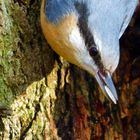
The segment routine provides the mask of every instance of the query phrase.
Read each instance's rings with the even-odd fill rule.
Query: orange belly
[[[72,45],[69,41],[69,36],[72,30],[76,25],[77,27],[77,20],[75,15],[74,14],[66,16],[58,23],[56,24],[50,23],[47,18],[44,11],[44,0],[43,0],[41,8],[41,24],[42,30],[45,36],[45,37],[53,50],[61,56],[63,57],[70,62],[74,64],[78,65],[78,64],[75,53],[76,51]]]

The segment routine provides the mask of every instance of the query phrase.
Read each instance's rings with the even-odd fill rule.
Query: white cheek
[[[73,52],[79,63],[81,66],[83,64],[85,60],[87,55],[88,55],[87,48],[85,46],[85,42],[83,38],[80,33],[79,29],[77,26],[73,28],[72,29],[69,35],[69,41],[71,45],[71,47],[73,50]]]
[[[76,28],[73,28],[69,35],[69,40],[71,44],[71,45],[73,48],[75,55],[75,56],[77,59],[79,63],[79,66],[90,73],[90,74],[95,75],[96,70],[97,68],[93,60],[90,56],[88,51],[85,45],[85,42],[82,36],[81,35],[78,27],[74,27]]]
[[[82,50],[81,51],[85,49],[85,44],[83,39],[81,35],[80,36],[80,32],[78,28],[79,27],[74,27],[70,33],[69,36],[69,40],[72,45],[74,48],[74,49],[78,50]]]

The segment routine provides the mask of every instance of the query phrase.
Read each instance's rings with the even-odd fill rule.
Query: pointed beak
[[[118,98],[116,90],[111,77],[111,75],[108,71],[107,74],[105,76],[100,73],[102,72],[98,71],[95,76],[97,81],[100,86],[100,87],[107,98],[111,99],[116,105]]]

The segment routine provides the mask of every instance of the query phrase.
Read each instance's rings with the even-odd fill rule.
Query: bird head
[[[99,85],[106,97],[110,98],[116,105],[116,103],[118,99],[116,90],[111,77],[113,73],[118,65],[120,56],[119,49],[119,44],[118,29],[113,27],[117,27],[116,25],[112,25],[115,23],[112,21],[107,21],[102,18],[104,17],[96,17],[95,13],[94,15],[86,12],[89,11],[85,8],[87,8],[84,4],[78,3],[75,6],[78,12],[77,26],[72,30],[69,39],[72,45],[75,49],[75,56],[79,63],[76,65],[78,65],[87,71],[95,77]],[[110,24],[112,24],[110,27],[106,26]]]
[[[119,39],[115,39],[115,40],[108,44],[102,37],[101,39],[99,35],[98,37],[95,32],[93,34],[89,29],[87,40],[86,42],[85,37],[84,37],[79,30],[79,29],[78,25],[76,28],[74,28],[69,37],[70,41],[70,42],[74,47],[74,52],[76,60],[76,64],[75,62],[71,62],[81,67],[95,77],[99,85],[106,97],[109,97],[116,105],[116,102],[118,99],[117,95],[116,90],[111,77],[113,73],[118,65],[120,56],[119,51]],[[94,41],[92,37],[90,39],[90,36],[94,36]]]

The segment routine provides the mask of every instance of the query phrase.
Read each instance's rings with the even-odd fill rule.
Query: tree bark
[[[102,93],[93,77],[86,72],[75,66],[70,64],[53,52],[46,42],[41,32],[39,16],[40,10],[40,1],[36,0],[0,0],[0,140],[136,140],[140,139],[140,69],[140,51],[139,47],[140,43],[140,9],[137,10],[131,23],[121,40],[121,58],[119,66],[113,76],[119,97],[119,101],[117,105],[115,105],[106,99]]]

